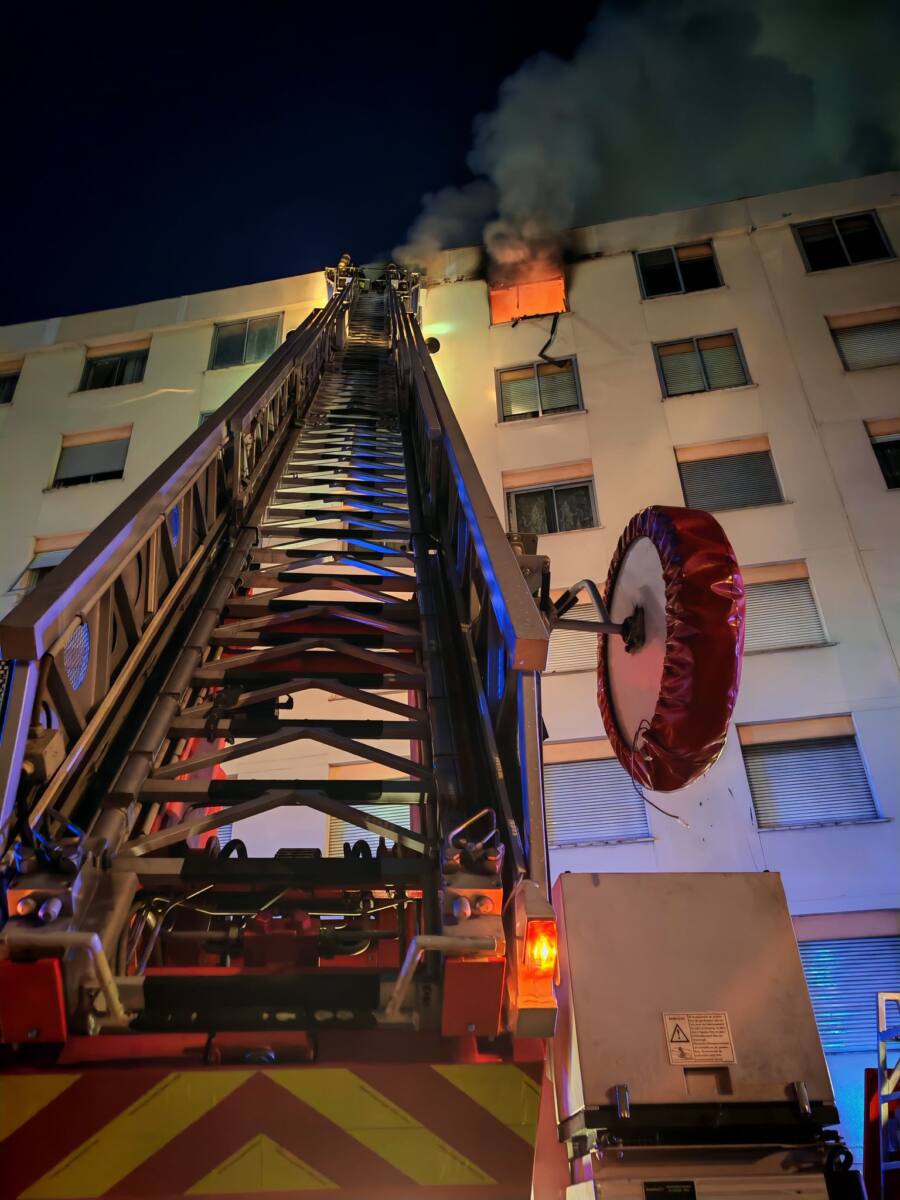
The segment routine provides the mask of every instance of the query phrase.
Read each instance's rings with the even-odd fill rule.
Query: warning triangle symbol
[[[189,1189],[190,1195],[217,1195],[238,1194],[249,1195],[271,1192],[305,1191],[336,1188],[336,1184],[299,1159],[265,1134],[259,1134],[244,1145],[235,1153],[209,1172]]]
[[[680,1024],[676,1023],[672,1032],[670,1039],[670,1043],[689,1043],[690,1039],[686,1033],[685,1033]]]

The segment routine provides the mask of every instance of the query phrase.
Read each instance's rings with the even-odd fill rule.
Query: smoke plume
[[[614,1],[602,8],[570,62],[542,52],[502,83],[495,111],[477,117],[468,165],[477,179],[462,189],[447,188],[424,199],[423,210],[395,255],[409,264],[425,265],[437,249],[483,241],[496,265],[513,265],[552,255],[566,229],[603,220],[695,206],[707,202],[786,189],[889,169],[900,161],[900,73],[896,66],[900,37],[900,4],[892,0],[675,0],[647,0],[627,9]]]

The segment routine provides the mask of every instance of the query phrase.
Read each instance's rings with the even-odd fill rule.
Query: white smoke
[[[501,85],[497,109],[476,119],[469,166],[478,179],[461,189],[445,189],[428,198],[398,257],[423,266],[438,248],[483,241],[496,263],[518,263],[546,253],[574,225],[693,206],[711,201],[786,189],[890,168],[897,164],[900,141],[900,3],[890,0],[706,0],[647,0],[627,10],[604,4],[571,62],[546,53],[531,59]]]

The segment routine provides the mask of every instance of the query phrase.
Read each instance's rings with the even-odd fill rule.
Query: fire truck
[[[670,792],[707,770],[721,750],[738,686],[743,616],[741,576],[723,534],[709,514],[656,507],[636,516],[623,535],[603,590],[588,578],[553,599],[549,562],[531,535],[506,535],[416,322],[418,276],[395,269],[360,270],[346,257],[327,273],[330,299],[0,623],[0,818],[4,896],[0,942],[0,1197],[9,1200],[90,1197],[256,1196],[446,1198],[824,1197],[862,1194],[834,1127],[838,1118],[779,878],[774,875],[562,875],[551,892],[542,790],[541,674],[552,628],[584,629],[599,637],[599,707],[614,749],[638,786]],[[336,854],[290,844],[264,859],[218,831],[262,814],[305,807],[362,832]],[[347,768],[326,778],[285,778],[266,758],[302,741],[330,748]],[[566,618],[581,596],[596,606],[597,624]]]

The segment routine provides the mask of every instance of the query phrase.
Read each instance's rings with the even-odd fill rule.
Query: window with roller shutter
[[[331,857],[342,857],[344,842],[353,845],[360,841],[365,842],[371,849],[374,855],[378,847],[380,835],[332,817],[328,823],[327,855]],[[377,805],[367,805],[361,804],[356,806],[360,811],[381,817],[408,830],[410,822],[410,806],[385,804]],[[392,844],[389,838],[385,842]]]
[[[862,370],[900,364],[900,306],[857,314],[848,314],[829,318],[828,322],[838,353],[845,368],[851,371]]]
[[[614,756],[583,761],[544,763],[544,786],[548,842],[551,847],[557,848],[648,839],[651,835],[647,820],[646,805],[628,774]]]
[[[691,507],[714,511],[751,507],[784,502],[767,438],[763,437],[697,447],[677,448],[675,452],[686,504]]]
[[[704,391],[724,389],[746,385],[750,380],[737,334],[733,331],[719,334],[654,345],[654,351],[664,396],[671,397]]]
[[[826,645],[827,641],[821,618],[814,598],[805,563],[800,562],[741,568],[745,584],[746,617],[744,654]]]
[[[107,480],[123,478],[130,441],[131,426],[63,436],[61,452],[57,464],[52,485],[54,489]]]
[[[900,991],[900,937],[892,936],[806,940],[798,945],[821,1041],[826,1054],[877,1050],[877,993]]]
[[[575,358],[569,358],[546,362],[542,361],[518,367],[502,369],[496,372],[499,416],[502,423],[581,410],[582,405]]]
[[[558,628],[551,633],[545,673],[556,673],[578,671],[597,671],[597,635],[582,631]],[[565,613],[565,618],[569,618],[597,622],[599,618],[593,605],[589,603],[577,604]]]
[[[790,721],[767,726],[740,726],[738,732],[758,827],[767,830],[877,820],[879,814],[849,716],[812,720]]]

